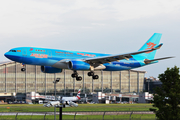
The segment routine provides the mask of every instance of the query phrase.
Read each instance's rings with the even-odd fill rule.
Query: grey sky
[[[145,70],[149,73],[146,74],[147,77],[152,76],[157,77],[161,73],[166,70],[167,67],[174,67],[174,65],[180,66],[179,62],[180,58],[178,53],[180,40],[179,38],[180,28],[180,0],[50,0],[52,1],[46,0],[9,0],[0,2],[0,36],[1,46],[0,57],[1,61],[8,60],[4,57],[4,53],[10,49],[15,47],[26,46],[32,46],[50,48],[81,51],[87,51],[105,53],[111,53],[113,54],[137,51],[151,36],[154,32],[163,33],[161,41],[164,44],[161,49],[157,51],[156,58],[171,56],[176,56],[176,58],[160,61],[159,63],[145,67],[138,68],[138,70]]]

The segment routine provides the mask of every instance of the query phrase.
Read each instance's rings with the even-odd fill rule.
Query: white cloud
[[[117,12],[116,15],[118,19],[122,21],[132,19],[150,18],[151,17],[161,15],[167,15],[167,16],[173,13],[177,14],[179,13],[179,9],[180,1],[176,0],[135,0],[137,1],[131,0],[121,0],[119,1],[115,1],[115,4],[113,4],[113,8],[115,8]]]
[[[85,28],[93,28],[96,24],[96,26],[103,27],[105,23],[102,22],[111,20],[118,21],[122,21],[135,19],[148,18],[159,15],[176,16],[175,18],[177,19],[179,13],[179,9],[180,3],[178,0],[135,0],[137,1],[131,0],[114,0],[110,1],[98,0],[74,0],[68,1],[64,0],[60,1],[56,0],[52,1],[44,0],[46,1],[34,0],[15,0],[17,1],[11,0],[6,1],[1,1],[0,6],[0,27],[1,25],[0,31],[0,35],[5,36],[21,35],[38,36],[42,36],[40,37],[59,34],[63,34],[69,32],[72,28],[76,29]]]
[[[92,25],[99,26],[105,26],[105,24],[101,23],[91,23]]]
[[[11,48],[22,46],[33,46],[53,48],[96,52],[109,53],[118,53],[131,52],[138,49],[154,32],[158,32],[163,33],[162,40],[164,44],[163,48],[157,52],[157,56],[162,57],[171,55],[175,56],[179,56],[179,54],[175,52],[179,47],[179,40],[180,12],[179,8],[180,4],[180,0],[50,0],[5,0],[0,2],[0,35],[1,47],[0,56],[1,60],[6,59],[2,55]],[[163,70],[162,66],[164,67],[179,63],[179,57],[172,62],[166,61],[155,64],[158,69],[152,74],[158,74],[159,69]],[[151,74],[155,70],[151,70],[152,72],[147,73]],[[142,70],[145,68],[139,68]],[[153,69],[155,68],[149,67]]]

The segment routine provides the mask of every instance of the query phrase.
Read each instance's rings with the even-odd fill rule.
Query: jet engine
[[[90,64],[87,63],[83,61],[69,61],[68,64],[68,68],[72,70],[90,70]]]
[[[61,73],[62,71],[62,69],[52,67],[48,66],[41,66],[41,71],[44,73]]]

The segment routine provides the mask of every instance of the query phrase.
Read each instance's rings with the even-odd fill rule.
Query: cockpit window
[[[8,52],[16,52],[16,50],[11,50]]]

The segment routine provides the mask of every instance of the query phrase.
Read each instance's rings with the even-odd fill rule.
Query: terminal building
[[[49,94],[49,95],[54,93],[54,85],[53,81],[57,78],[60,78],[60,80],[56,85],[56,90],[57,94],[61,94],[65,95],[70,93],[77,92],[79,88],[80,89],[82,90],[81,93],[88,94],[94,92],[99,92],[117,94],[130,93],[134,93],[138,94],[142,92],[143,92],[144,80],[144,76],[146,72],[146,71],[129,70],[127,71],[95,71],[96,74],[99,75],[99,79],[94,80],[90,77],[87,75],[88,71],[78,71],[79,75],[83,76],[81,81],[77,81],[70,76],[74,72],[71,70],[64,70],[60,73],[52,73],[54,74],[45,73],[41,72],[41,66],[31,65],[25,65],[26,69],[27,70],[23,72],[21,71],[22,65],[19,63],[11,61],[8,62],[1,62],[0,65],[0,93],[20,93],[24,94],[32,92],[36,92],[45,95]]]

